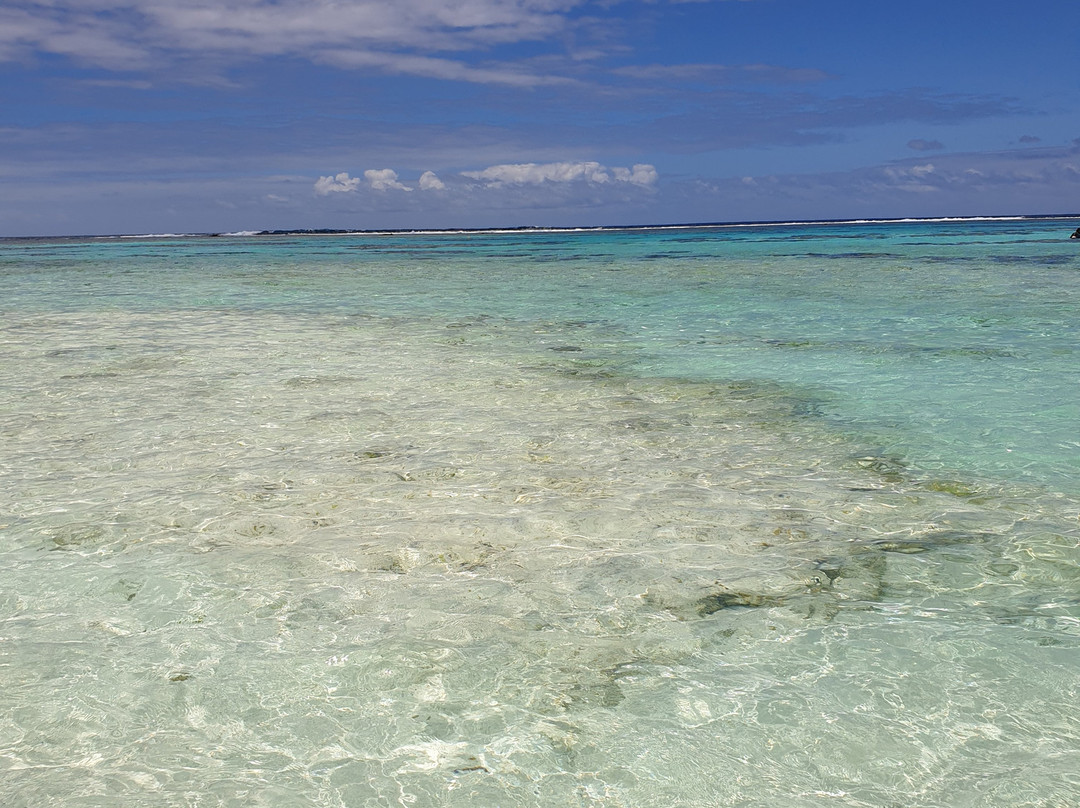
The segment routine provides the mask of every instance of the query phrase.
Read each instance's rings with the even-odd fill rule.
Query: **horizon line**
[[[465,234],[557,233],[736,228],[831,225],[933,223],[995,221],[1024,221],[1080,219],[1080,213],[1056,213],[1052,214],[1017,214],[1005,215],[859,218],[855,219],[754,220],[745,221],[575,226],[553,226],[525,225],[506,227],[411,228],[374,228],[370,229],[324,228],[269,229],[209,232],[87,234],[1,236],[0,240],[81,240],[200,238],[234,238],[276,236],[323,235],[442,235]]]

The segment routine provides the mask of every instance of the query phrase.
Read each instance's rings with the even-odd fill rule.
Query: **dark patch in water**
[[[828,581],[830,586],[842,574],[844,565],[842,560],[837,559],[823,559],[815,563],[815,570],[822,573]]]
[[[613,371],[600,368],[562,368],[555,371],[559,375],[575,378],[579,378],[600,381],[616,378],[617,374]]]
[[[932,532],[922,536],[916,536],[906,539],[883,539],[872,542],[868,545],[870,549],[886,553],[917,554],[953,547],[978,544],[984,544],[992,538],[992,534],[980,532],[969,532],[954,530]]]
[[[801,348],[814,346],[812,345],[816,344],[809,340],[791,340],[767,339],[763,342],[769,346],[789,348]]]
[[[49,536],[52,546],[48,549],[57,550],[65,550],[98,543],[106,538],[104,531],[98,526],[70,525],[56,528],[51,531]]]
[[[365,449],[357,450],[351,453],[351,458],[357,461],[363,462],[381,460],[387,458],[403,458],[411,456],[417,447],[410,445],[405,445],[397,448],[376,445]]]
[[[943,493],[947,493],[960,498],[970,498],[976,496],[981,493],[978,489],[960,481],[950,480],[933,480],[924,484],[924,487],[932,491]]]
[[[68,380],[103,379],[121,377],[120,373],[109,371],[93,371],[89,372],[76,374],[67,374],[60,376],[61,379]]]
[[[611,422],[613,427],[638,432],[651,432],[669,429],[674,425],[686,425],[686,422],[682,421],[673,422],[648,416],[640,416]]]
[[[287,379],[284,383],[287,387],[294,388],[302,388],[327,385],[336,385],[351,382],[357,380],[351,377],[335,376],[298,376]]]
[[[897,258],[902,257],[897,254],[886,252],[844,252],[842,253],[806,253],[807,257],[834,259],[882,258]]]
[[[907,541],[881,540],[874,542],[871,546],[873,549],[885,552],[907,554],[917,554],[928,552],[932,547],[925,542],[917,541]]]
[[[907,470],[907,464],[899,458],[881,455],[870,455],[854,458],[856,464],[861,468],[878,473],[885,480],[889,482],[900,482]]]
[[[708,616],[724,609],[735,608],[751,608],[770,607],[782,605],[783,601],[778,597],[752,593],[729,591],[723,591],[710,594],[698,600],[695,605],[698,613],[703,616]]]
[[[1076,256],[1065,255],[1023,256],[1006,256],[991,256],[990,260],[995,263],[1002,264],[1028,264],[1048,266],[1056,266],[1072,263],[1076,260]]]

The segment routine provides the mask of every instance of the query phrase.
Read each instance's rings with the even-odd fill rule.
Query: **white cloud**
[[[507,64],[475,68],[449,58],[431,58],[430,52],[465,53],[499,44],[551,41],[574,24],[568,12],[589,0],[396,0],[390,4],[384,0],[166,0],[5,0],[0,9],[0,61],[23,59],[35,53],[58,54],[113,71],[150,69],[193,56],[233,59],[287,55],[344,66],[373,67],[401,73],[531,86],[550,80]]]
[[[542,75],[517,65],[503,63],[481,67],[471,66],[461,61],[407,53],[363,50],[347,48],[334,48],[320,51],[318,60],[344,68],[373,68],[387,73],[409,75],[482,84],[496,84],[517,87],[533,87],[577,84],[581,82],[561,76]]]
[[[464,176],[497,185],[510,184],[518,185],[569,182],[581,179],[591,182],[602,183],[610,181],[610,177],[598,162],[561,163],[535,164],[537,163],[495,165],[479,171],[463,172]]]
[[[654,167],[646,164],[637,164],[631,169],[618,167],[610,169],[596,162],[562,162],[542,164],[531,163],[494,165],[483,170],[462,172],[463,176],[495,186],[512,185],[533,185],[567,183],[581,181],[593,184],[605,184],[611,182],[621,182],[644,186],[653,185],[659,178]]]
[[[362,182],[366,182],[374,190],[380,191],[395,190],[411,191],[413,189],[401,183],[396,172],[391,169],[371,169],[364,171],[363,178],[357,177],[350,177],[347,172],[341,172],[332,176],[321,176],[314,184],[314,192],[322,197],[334,193],[350,193],[358,190]],[[439,179],[430,172],[426,172],[425,178],[429,173],[437,184]],[[424,176],[421,180],[423,188]]]
[[[315,193],[321,196],[325,196],[331,193],[343,193],[352,192],[356,190],[361,182],[360,178],[351,178],[347,172],[342,172],[332,176],[322,176],[315,182],[314,187]]]
[[[644,187],[654,185],[658,179],[658,174],[654,166],[647,164],[635,164],[632,169],[618,168],[613,169],[616,180],[630,183]]]
[[[446,186],[433,171],[425,171],[420,177],[418,183],[421,190],[444,190]]]
[[[576,185],[594,188],[606,187],[612,189],[629,186],[645,188],[655,185],[658,179],[657,170],[650,164],[636,164],[631,167],[607,167],[595,161],[567,162],[541,164],[533,163],[496,165],[480,170],[461,172],[461,176],[481,183],[480,187],[491,189],[517,187],[571,188]],[[423,191],[465,191],[459,180],[448,185],[434,171],[424,171],[413,186],[405,184],[393,168],[366,169],[361,177],[352,177],[346,172],[320,177],[314,184],[314,192],[321,197],[336,193],[353,193],[366,186],[377,192],[400,191],[410,192],[418,188]]]
[[[935,167],[932,163],[921,165],[886,167],[883,172],[892,182],[892,187],[898,190],[914,193],[931,193],[939,190],[938,186],[924,181],[935,173]]]
[[[397,173],[391,169],[370,169],[364,171],[364,177],[368,182],[372,189],[380,191],[395,190],[411,191],[413,189],[399,182]]]

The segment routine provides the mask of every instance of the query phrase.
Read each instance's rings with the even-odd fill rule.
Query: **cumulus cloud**
[[[939,141],[935,140],[914,139],[907,142],[908,148],[917,151],[931,151],[944,149],[944,145]]]
[[[444,190],[446,186],[433,171],[425,171],[420,177],[418,183],[420,189],[425,191],[430,190]]]
[[[360,178],[351,178],[347,172],[342,172],[332,176],[320,176],[314,185],[314,192],[322,197],[333,193],[345,193],[355,191],[359,186],[361,181]]]
[[[1041,142],[1041,138],[1034,136],[1024,134],[1019,139],[1020,144],[1033,144]]]
[[[635,164],[631,169],[621,168],[614,168],[613,172],[617,181],[629,183],[642,186],[650,186],[655,184],[658,180],[658,174],[654,166],[647,164]]]
[[[608,182],[612,178],[598,162],[560,162],[544,164],[529,163],[521,164],[506,164],[491,166],[483,170],[462,172],[464,176],[492,184],[501,185],[508,184],[519,185],[566,182],[582,179],[596,183]]]
[[[595,161],[582,162],[562,162],[542,164],[531,163],[494,165],[482,170],[462,172],[463,176],[495,186],[512,185],[533,185],[581,182],[600,185],[612,182],[629,183],[643,187],[655,184],[659,176],[652,165],[638,164],[631,168],[617,167],[610,169]]]
[[[479,182],[485,187],[528,186],[567,186],[576,183],[598,186],[630,185],[645,188],[655,185],[659,177],[655,167],[649,164],[636,164],[631,167],[608,167],[594,161],[572,162],[532,163],[494,165],[484,169],[461,172],[461,176]],[[356,193],[364,183],[374,191],[413,191],[414,187],[404,184],[394,168],[366,169],[361,177],[351,177],[347,171],[328,176],[320,176],[314,184],[315,193],[323,197],[333,193]],[[448,186],[435,172],[428,170],[420,174],[415,187],[425,191],[448,191]]]
[[[399,182],[397,173],[391,169],[370,169],[364,171],[364,177],[370,185],[371,188],[378,191],[394,190],[411,191],[413,189]]]

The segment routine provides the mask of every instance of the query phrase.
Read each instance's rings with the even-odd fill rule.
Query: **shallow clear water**
[[[1068,806],[1080,789],[1080,472],[1077,455],[1079,253],[1066,222],[1028,221],[564,233],[18,242],[0,243],[0,802],[6,805]]]

